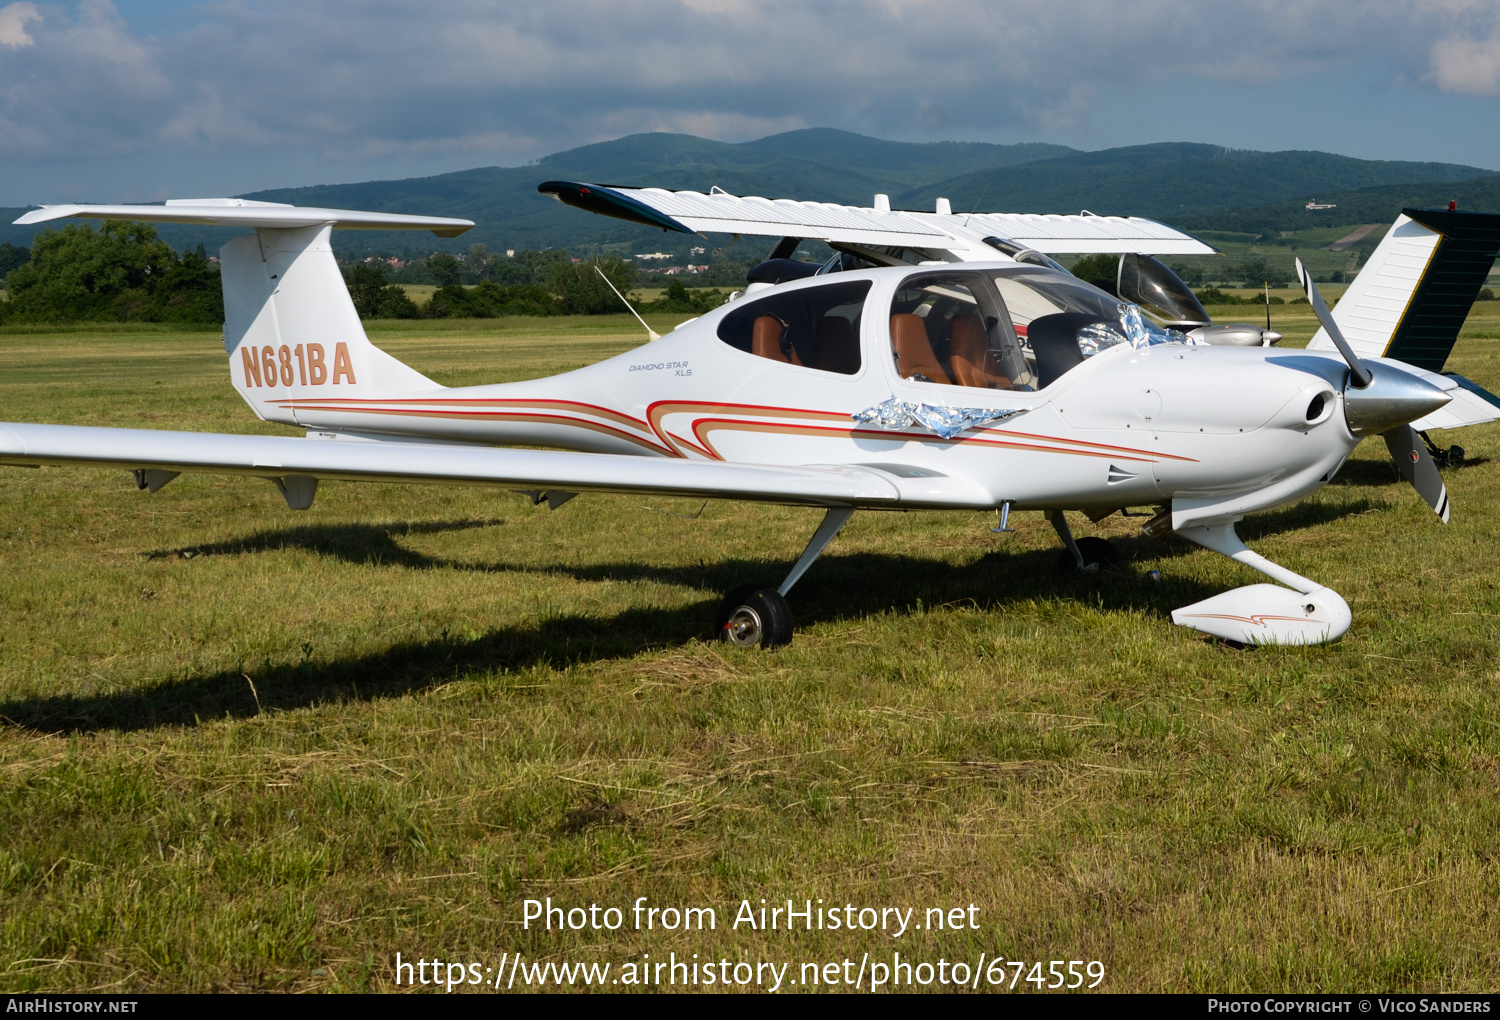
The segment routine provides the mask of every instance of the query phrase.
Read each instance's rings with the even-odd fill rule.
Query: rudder
[[[1500,248],[1500,215],[1450,210],[1404,209],[1333,310],[1333,317],[1356,353],[1362,357],[1389,357],[1434,372],[1441,371]],[[1315,349],[1334,349],[1325,330],[1319,329],[1308,347]]]

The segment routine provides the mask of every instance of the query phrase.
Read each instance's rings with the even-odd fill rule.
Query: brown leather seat
[[[754,321],[752,331],[751,353],[756,356],[786,364],[803,365],[794,348],[790,348],[790,355],[782,350],[781,339],[786,328],[780,320],[771,315],[761,315]]]
[[[921,376],[931,381],[948,384],[951,380],[934,355],[922,317],[908,313],[891,315],[890,328],[893,351],[895,355],[899,374],[904,378],[910,379]]]
[[[813,367],[830,372],[852,375],[859,371],[861,361],[858,341],[850,321],[837,315],[828,315],[819,320],[816,336],[816,353]]]
[[[950,362],[957,385],[986,388],[1010,388],[1010,380],[996,371],[995,352],[991,350],[989,340],[980,317],[973,313],[954,316],[950,326]]]

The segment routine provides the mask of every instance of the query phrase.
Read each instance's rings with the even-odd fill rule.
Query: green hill
[[[1491,171],[1454,164],[1362,160],[1327,153],[1303,151],[1254,152],[1187,143],[1162,143],[1067,155],[1018,166],[992,168],[950,178],[906,192],[895,198],[902,207],[926,209],[939,194],[949,198],[955,209],[994,208],[1042,213],[1075,213],[1085,208],[1097,214],[1139,215],[1179,225],[1208,211],[1233,209],[1314,196],[1371,187],[1465,181],[1488,175]]]
[[[487,167],[422,178],[269,190],[245,197],[296,204],[468,217],[477,227],[454,241],[401,232],[345,232],[338,239],[342,253],[378,252],[418,254],[484,242],[494,251],[510,247],[668,251],[687,256],[690,246],[723,246],[724,237],[708,242],[580,213],[535,192],[538,182],[554,178],[708,191],[714,185],[736,194],[868,204],[877,191],[890,194],[895,205],[929,210],[937,196],[948,197],[956,210],[975,208],[1006,211],[1124,213],[1154,217],[1178,225],[1237,231],[1248,217],[1291,215],[1308,200],[1374,188],[1351,212],[1427,200],[1428,193],[1470,204],[1461,187],[1488,194],[1500,184],[1484,169],[1450,164],[1360,160],[1321,152],[1248,152],[1190,143],[1164,143],[1086,152],[1045,144],[921,143],[893,142],[830,129],[806,129],[735,145],[679,134],[639,134],[559,152],[525,167]],[[179,249],[203,242],[212,250],[236,231],[163,225],[161,235]],[[29,246],[33,228],[0,227],[0,241]],[[1372,212],[1349,219],[1340,200],[1339,222],[1381,219]],[[749,240],[735,253],[753,257],[761,246]],[[24,210],[0,210],[6,223]]]
[[[1463,209],[1481,212],[1500,212],[1500,176],[1487,176],[1472,180],[1438,184],[1405,184],[1315,195],[1318,204],[1333,205],[1332,209],[1308,210],[1305,197],[1246,208],[1216,211],[1183,218],[1179,225],[1186,229],[1229,231],[1269,237],[1282,232],[1298,232],[1368,223],[1392,223],[1403,207],[1444,208],[1452,199]]]

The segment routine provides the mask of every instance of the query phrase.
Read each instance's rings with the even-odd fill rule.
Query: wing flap
[[[896,485],[876,472],[844,467],[779,467],[600,454],[574,453],[406,442],[381,442],[51,425],[0,423],[0,464],[26,466],[63,464],[186,472],[211,472],[273,477],[304,475],[333,479],[500,485],[519,488],[664,494],[807,505],[891,503],[900,497]]]

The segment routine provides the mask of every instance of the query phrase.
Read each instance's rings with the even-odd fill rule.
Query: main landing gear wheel
[[[1117,566],[1123,558],[1116,545],[1105,539],[1091,536],[1077,539],[1076,544],[1087,568],[1098,569]],[[1077,563],[1071,551],[1065,551],[1059,562],[1062,567],[1070,569],[1077,567]]]
[[[731,592],[720,605],[716,620],[716,630],[721,640],[739,647],[758,647],[767,649],[789,644],[793,631],[791,611],[786,601],[774,588],[746,585]]]

